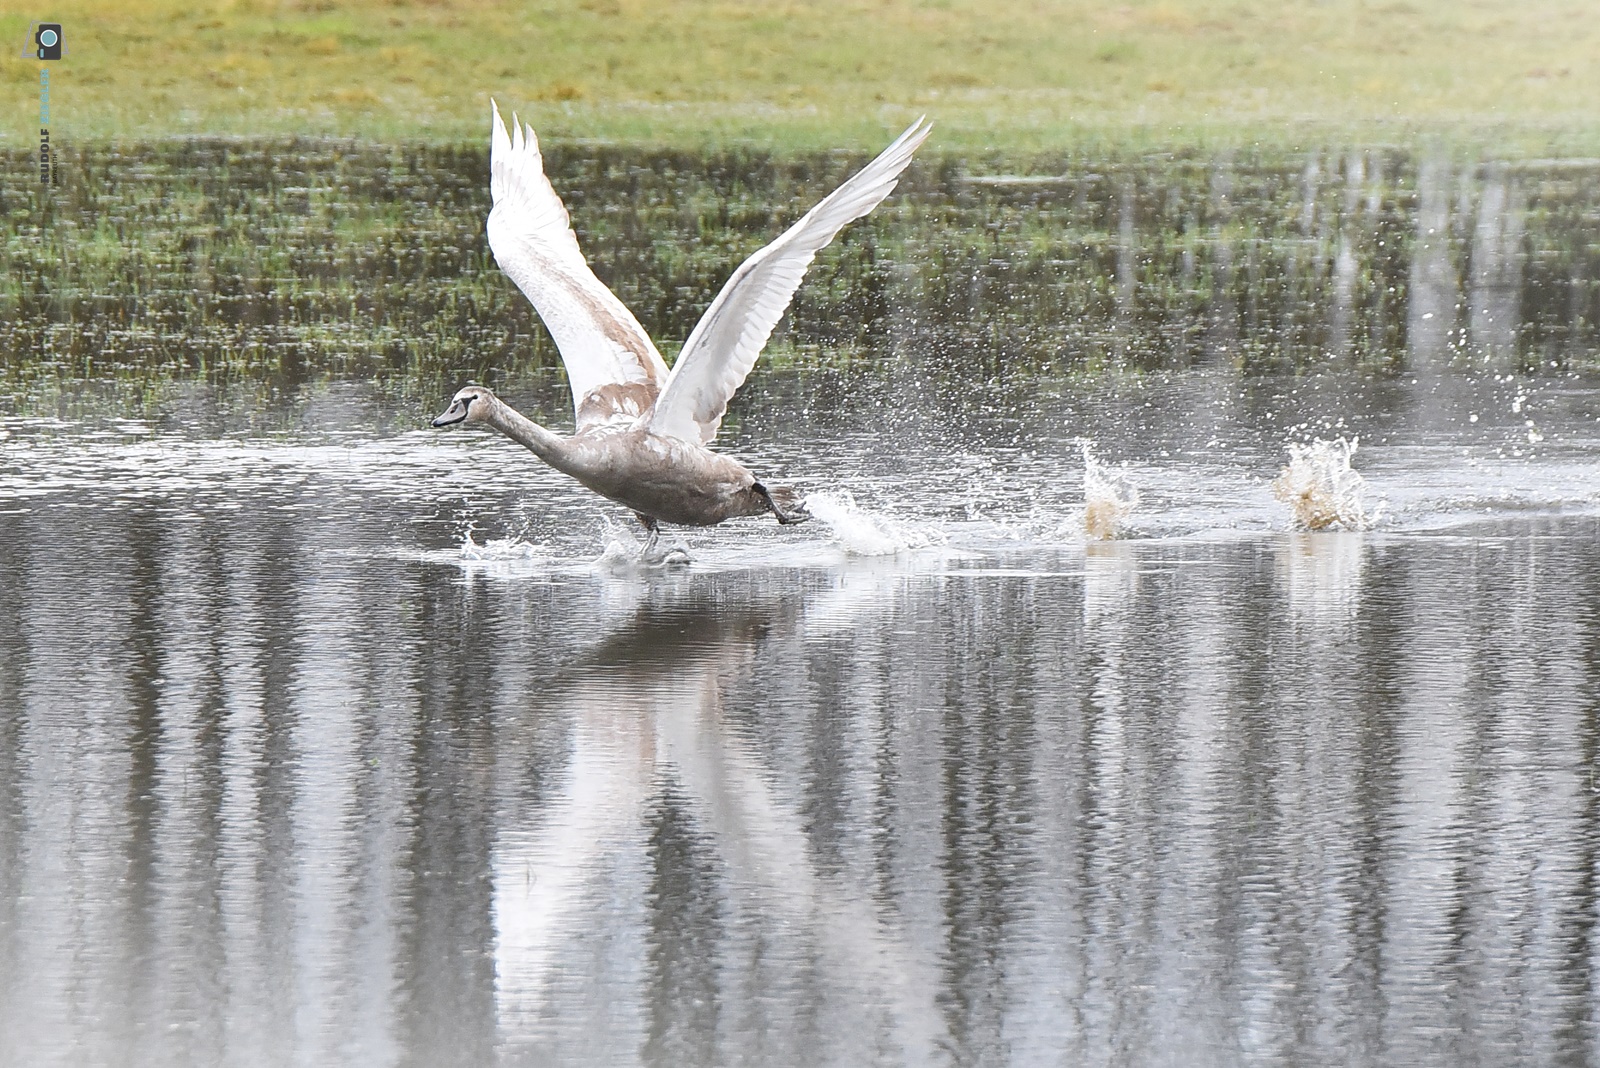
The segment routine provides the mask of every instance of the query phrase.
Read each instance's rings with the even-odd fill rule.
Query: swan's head
[[[432,421],[432,427],[440,428],[460,423],[477,421],[483,419],[489,402],[493,400],[493,394],[487,389],[481,386],[467,386],[458,391],[454,396],[449,407]]]

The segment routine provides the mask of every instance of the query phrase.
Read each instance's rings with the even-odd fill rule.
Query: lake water
[[[1600,817],[1600,390],[1577,381],[1241,381],[1199,374],[1135,383],[1049,384],[1017,409],[983,421],[918,408],[890,381],[891,417],[863,394],[835,407],[836,380],[768,375],[753,389],[731,448],[825,496],[824,518],[793,530],[753,520],[683,537],[691,565],[640,568],[626,518],[499,437],[419,429],[427,415],[356,384],[311,389],[252,431],[216,390],[177,388],[150,419],[8,420],[0,498],[0,995],[4,1064],[960,1063],[1592,1063],[1596,1056]],[[1381,516],[1369,532],[1296,533],[1270,490],[1289,428],[1322,419],[1363,437],[1354,461]],[[1127,537],[1100,543],[1082,535],[1082,434],[1141,491]],[[551,382],[506,391],[529,408],[560,401]]]
[[[891,300],[873,358],[759,365],[720,439],[763,475],[807,490],[818,518],[794,529],[754,520],[669,535],[690,563],[643,567],[629,518],[500,437],[425,429],[456,379],[213,381],[175,376],[135,389],[124,380],[13,395],[0,414],[0,1065],[973,1064],[1594,1064],[1600,1061],[1600,388],[1581,329],[1588,276],[1574,268],[1561,314],[1519,297],[1517,332],[1493,332],[1506,289],[1428,275],[1425,210],[1397,228],[1418,238],[1393,277],[1415,281],[1400,307],[1309,303],[1310,335],[1199,301],[1195,331],[1165,334],[1113,297],[1072,336],[1127,339],[1099,371],[989,361],[1029,327],[997,302],[966,326],[997,341],[954,370],[959,314],[935,329]],[[1271,487],[1295,442],[1354,439],[1366,530],[1298,531]],[[1110,541],[1086,537],[1084,443],[1139,499]],[[531,371],[497,378],[503,397],[561,427],[571,409],[559,379]],[[873,269],[953,291],[959,265],[899,261]],[[1452,337],[1434,335],[1423,307],[1454,293]],[[1355,355],[1303,356],[1342,330]],[[7,338],[56,336],[23,314]]]

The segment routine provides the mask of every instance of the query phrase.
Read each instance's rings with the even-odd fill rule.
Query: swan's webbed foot
[[[648,533],[648,537],[640,552],[639,562],[648,566],[663,566],[669,564],[686,564],[692,562],[687,551],[680,546],[658,548],[660,529],[659,521],[652,517],[639,513],[635,513],[636,517]]]
[[[658,520],[651,516],[635,512],[636,517],[646,530],[648,535],[647,540],[641,552],[641,558],[648,559],[658,543],[660,529]]]
[[[799,500],[792,500],[787,510],[777,503],[768,488],[758,482],[753,484],[752,490],[763,499],[781,525],[792,525],[804,522],[812,517]],[[788,495],[792,498],[792,491]],[[780,492],[784,491],[780,486]]]

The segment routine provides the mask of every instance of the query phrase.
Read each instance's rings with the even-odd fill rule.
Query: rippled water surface
[[[1600,389],[1587,378],[1468,374],[1244,378],[1225,372],[1013,382],[987,398],[954,398],[891,366],[875,373],[759,371],[727,424],[727,448],[815,495],[817,520],[794,529],[753,521],[673,535],[692,563],[643,568],[627,517],[496,436],[421,429],[444,396],[401,400],[365,385],[324,385],[261,404],[202,386],[174,386],[136,411],[87,397],[0,420],[0,1064],[1595,1064],[1600,1058]],[[1298,533],[1272,489],[1291,441],[1355,437],[1371,529]],[[1084,442],[1139,498],[1115,541],[1084,537]],[[561,425],[560,383],[529,377],[502,394]]]
[[[571,415],[549,340],[486,252],[483,149],[192,140],[67,153],[61,189],[42,191],[19,164],[0,183],[0,714],[0,1067],[48,1065],[1600,1065],[1600,257],[1596,160],[1497,162],[1398,149],[984,160],[922,154],[893,199],[823,252],[718,443],[810,495],[813,522],[669,532],[677,564],[643,566],[632,520],[499,437],[425,428],[457,384],[474,375],[561,430]],[[670,356],[732,269],[861,162],[552,144],[547,159],[586,250]]]

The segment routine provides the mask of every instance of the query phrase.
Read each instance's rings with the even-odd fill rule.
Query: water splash
[[[670,528],[663,529],[655,547],[646,553],[648,541],[635,523],[619,523],[607,514],[603,519],[605,545],[599,556],[591,560],[593,565],[603,571],[618,575],[643,574],[689,565],[693,560],[686,545],[676,537]]]
[[[1122,524],[1139,502],[1138,491],[1123,473],[1111,470],[1092,455],[1092,442],[1082,440],[1080,444],[1084,463],[1084,530],[1091,539],[1108,540],[1116,537]]]
[[[901,523],[887,517],[872,514],[857,505],[847,492],[814,493],[806,498],[805,506],[812,515],[828,526],[838,544],[849,554],[861,556],[883,556],[929,547],[935,540],[928,530]]]
[[[460,533],[460,541],[452,546],[419,550],[396,550],[397,558],[455,567],[468,576],[515,581],[549,574],[560,560],[548,544],[528,542],[519,537],[491,538],[481,543],[476,540],[473,527],[469,524]]]
[[[1337,525],[1349,530],[1366,530],[1376,521],[1379,509],[1368,513],[1361,502],[1366,480],[1352,469],[1350,461],[1358,446],[1357,439],[1341,438],[1331,440],[1317,439],[1309,443],[1288,443],[1290,461],[1272,484],[1274,496],[1290,507],[1292,525],[1304,530],[1323,530]]]
[[[462,541],[457,551],[460,559],[467,561],[480,562],[513,561],[543,559],[549,556],[548,546],[526,542],[515,536],[487,539],[483,544],[475,541],[473,528],[469,525],[463,534]]]
[[[658,543],[656,548],[646,554],[643,541],[607,540],[606,548],[593,561],[593,565],[602,571],[615,575],[642,575],[690,566],[694,561],[687,548],[681,544]]]

